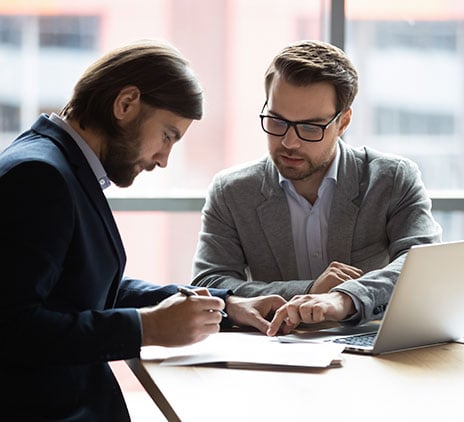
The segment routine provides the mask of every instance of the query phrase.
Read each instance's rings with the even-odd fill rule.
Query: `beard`
[[[105,150],[101,160],[103,166],[110,180],[120,187],[127,187],[131,185],[138,174],[137,167],[142,167],[138,160],[141,143],[141,129],[142,118],[140,117],[129,124],[117,134],[111,137],[105,136]]]
[[[288,149],[282,145],[272,147],[270,143],[269,153],[280,174],[287,179],[293,181],[303,181],[320,177],[323,177],[332,163],[336,155],[337,147],[337,136],[332,139],[328,138],[323,141],[326,145],[322,148],[311,153],[305,153],[304,148],[302,150]],[[294,164],[285,158],[298,160]]]
[[[272,158],[280,174],[285,178],[292,181],[296,181],[305,180],[311,177],[316,174],[324,174],[327,170],[331,163],[332,159],[324,160],[318,163],[306,157],[297,157],[305,161],[304,163],[297,166],[292,166],[288,164],[283,162],[283,159],[279,156],[283,152],[287,156],[292,157],[293,154],[285,153],[284,151],[279,151],[273,154]]]

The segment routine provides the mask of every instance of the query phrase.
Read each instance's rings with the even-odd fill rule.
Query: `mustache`
[[[281,148],[277,151],[278,155],[281,155],[286,156],[290,158],[295,158],[304,159],[305,157],[300,154],[299,154],[293,150],[289,150],[284,147],[282,148]]]
[[[156,165],[156,163],[153,163],[148,166],[145,166],[144,169],[146,171],[151,171],[155,169]]]

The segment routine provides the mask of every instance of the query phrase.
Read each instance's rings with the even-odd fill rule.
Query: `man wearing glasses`
[[[441,241],[441,229],[431,215],[431,204],[416,164],[405,158],[383,154],[368,147],[354,149],[341,139],[352,118],[351,106],[358,89],[357,71],[343,51],[329,44],[316,41],[303,41],[284,48],[274,59],[265,75],[266,100],[260,115],[262,128],[267,135],[269,156],[259,161],[221,172],[213,179],[203,211],[202,225],[193,268],[195,285],[231,289],[237,294],[248,297],[277,293],[290,301],[278,310],[267,334],[274,335],[280,330],[286,333],[301,322],[312,323],[330,320],[355,324],[382,317],[409,248],[413,245]]]

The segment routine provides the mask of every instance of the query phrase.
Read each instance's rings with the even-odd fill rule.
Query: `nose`
[[[161,151],[155,154],[152,158],[154,162],[156,162],[159,167],[163,168],[167,167],[168,163],[168,160],[172,149],[172,145],[169,145]]]
[[[296,128],[294,127],[290,127],[286,134],[283,136],[281,142],[284,147],[288,149],[295,149],[300,147],[302,142],[300,138],[298,136],[296,132]]]
[[[167,156],[160,158],[158,157],[157,161],[157,165],[162,168],[166,168],[168,163],[168,156]]]

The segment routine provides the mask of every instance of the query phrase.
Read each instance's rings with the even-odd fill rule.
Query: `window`
[[[266,153],[266,139],[261,129],[258,116],[264,100],[264,72],[274,54],[289,42],[304,38],[328,39],[330,2],[315,0],[203,0],[199,2],[188,0],[113,0],[96,0],[92,2],[22,2],[15,14],[14,4],[0,3],[0,102],[1,106],[0,149],[4,148],[18,132],[27,129],[41,111],[59,111],[67,100],[77,79],[85,68],[103,52],[116,46],[142,38],[159,38],[169,40],[184,53],[199,76],[205,91],[205,115],[201,122],[194,122],[182,141],[174,147],[168,167],[140,175],[129,189],[110,188],[107,194],[113,204],[123,204],[121,214],[135,207],[140,213],[149,212],[155,198],[180,198],[198,203],[215,173],[225,167],[260,157]],[[461,118],[464,103],[464,3],[450,0],[372,2],[368,0],[345,0],[346,22],[335,22],[336,28],[345,27],[344,47],[360,72],[360,92],[355,102],[353,120],[344,140],[354,145],[366,144],[385,151],[405,155],[418,162],[428,188],[435,190],[464,189],[463,159],[464,149],[464,125]],[[162,232],[162,241],[168,244],[179,237],[179,227],[193,239],[197,237],[199,213],[167,212],[150,212],[156,222],[147,223],[153,229],[139,232],[148,240]],[[189,278],[194,241],[188,240],[184,251],[177,251],[175,269],[162,274],[161,278],[169,281]],[[445,217],[447,233],[463,237],[461,216]],[[119,218],[124,237],[130,238],[127,228],[142,220],[125,215]],[[134,269],[140,277],[145,274],[134,252],[129,251],[129,273]],[[152,249],[146,254],[155,267],[162,268],[166,262]],[[182,225],[178,221],[184,217],[191,223]]]
[[[8,46],[13,47],[19,47],[21,43],[21,18],[16,16],[0,16],[0,45]]]
[[[347,14],[345,48],[360,72],[360,91],[354,105],[353,121],[346,135],[346,140],[355,145],[367,145],[381,150],[406,156],[418,163],[428,190],[439,192],[464,190],[464,170],[461,164],[464,159],[464,126],[461,122],[464,100],[464,4],[447,0],[434,0],[426,2],[418,0],[405,1],[371,2],[364,0],[346,0]],[[448,212],[435,211],[435,213],[443,227],[445,240],[464,238],[462,211]]]
[[[19,121],[19,114],[20,112],[19,107],[6,104],[0,104],[0,132],[15,132],[19,131],[20,126]]]
[[[99,19],[95,16],[39,16],[39,44],[41,48],[51,48],[49,47],[76,49],[79,50],[94,49],[98,46],[99,26]]]
[[[101,23],[98,16],[87,15],[85,8],[82,15],[56,15],[52,16],[37,14],[36,7],[31,7],[30,13],[14,15],[2,15],[2,5],[0,5],[0,151],[20,132],[27,129],[42,111],[51,112],[61,110],[72,90],[73,85],[88,63],[97,56],[101,35]]]
[[[81,72],[103,52],[119,45],[143,38],[159,38],[168,40],[178,47],[190,61],[205,89],[205,115],[201,122],[195,122],[180,143],[175,145],[168,167],[140,175],[130,189],[110,188],[107,194],[113,201],[140,198],[137,203],[144,205],[153,197],[178,197],[196,200],[202,197],[214,173],[225,167],[262,156],[266,151],[266,139],[260,127],[259,113],[264,101],[264,73],[272,57],[288,42],[302,38],[323,38],[325,21],[321,18],[325,12],[324,2],[317,0],[233,0],[203,0],[199,2],[188,0],[133,0],[129,2],[122,0],[96,0],[92,2],[68,2],[22,5],[17,14],[9,12],[20,24],[10,25],[11,30],[18,28],[17,37],[23,41],[20,48],[7,52],[0,43],[0,63],[8,52],[8,68],[17,70],[0,79],[0,103],[7,98],[15,98],[20,109],[19,130],[26,130],[41,111],[58,111],[63,106]],[[181,212],[119,211],[115,213],[128,253],[128,273],[158,282],[189,281],[191,265],[200,219],[197,207],[195,212]],[[11,132],[0,134],[0,148],[5,147],[14,138]],[[0,16],[6,15],[7,7],[0,3]],[[164,250],[159,250],[155,243],[167,245]]]
[[[439,135],[450,135],[456,132],[455,121],[455,116],[452,114],[439,113],[438,111],[434,113],[425,111],[404,110],[399,107],[380,107],[374,108],[374,116],[375,120],[374,127],[374,133],[380,135],[430,135],[434,136]]]
[[[428,52],[435,50],[440,51],[456,52],[458,49],[459,32],[462,22],[452,20],[452,15],[448,21],[421,21],[413,20],[391,21],[381,21],[374,22],[376,44],[377,48],[384,50],[393,49],[409,49],[415,51],[421,50]]]

